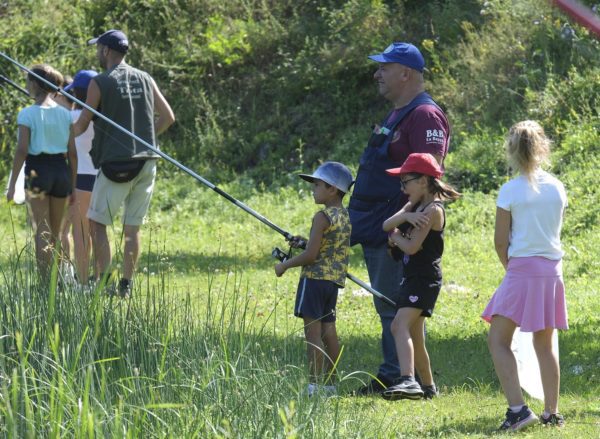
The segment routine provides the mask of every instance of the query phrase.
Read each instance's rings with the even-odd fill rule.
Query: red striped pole
[[[600,18],[588,7],[575,0],[552,0],[552,2],[564,12],[573,18],[577,22],[588,29],[598,37],[600,38]]]

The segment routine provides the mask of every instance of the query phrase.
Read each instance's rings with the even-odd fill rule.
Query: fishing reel
[[[288,253],[285,253],[284,251],[277,247],[275,247],[272,251],[271,255],[276,259],[280,261],[280,262],[284,262],[289,259],[290,259],[291,255],[291,246]]]
[[[285,237],[290,243],[289,249],[287,253],[277,247],[274,248],[271,254],[274,258],[279,260],[280,262],[284,262],[292,257],[292,252],[293,248],[297,248],[304,249],[306,248],[307,242],[300,238],[289,235]]]

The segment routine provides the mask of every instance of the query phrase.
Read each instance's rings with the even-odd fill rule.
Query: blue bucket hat
[[[98,37],[88,40],[87,45],[101,44],[108,47],[121,53],[126,53],[129,47],[128,42],[127,36],[122,31],[113,29],[104,33]]]
[[[72,88],[76,88],[87,89],[92,78],[98,75],[97,71],[91,70],[79,70],[75,75],[72,83],[65,87],[64,90],[67,91],[71,90]]]
[[[368,56],[370,59],[380,63],[397,63],[411,68],[420,72],[423,72],[425,65],[424,59],[419,49],[410,43],[398,42],[394,42],[387,47],[382,53]]]
[[[328,161],[319,166],[313,174],[299,174],[299,177],[309,182],[314,182],[315,178],[321,180],[335,187],[346,194],[353,183],[353,178],[351,172],[344,164],[338,162]]]

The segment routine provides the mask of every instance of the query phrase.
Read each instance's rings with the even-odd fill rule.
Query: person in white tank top
[[[98,170],[94,168],[90,154],[94,132],[93,123],[90,123],[87,129],[80,135],[75,138],[75,143],[78,159],[77,178],[75,187],[76,195],[76,202],[69,207],[68,218],[64,233],[67,241],[70,231],[72,235],[74,254],[74,262],[78,283],[87,284],[90,276],[90,258],[92,245],[89,222],[86,214],[90,204],[92,190]],[[85,102],[87,95],[87,89],[91,79],[99,73],[92,70],[81,70],[76,73],[72,83],[64,89],[69,92],[79,100]],[[75,107],[71,112],[71,116],[74,123],[77,121],[82,111],[82,107],[75,102]]]

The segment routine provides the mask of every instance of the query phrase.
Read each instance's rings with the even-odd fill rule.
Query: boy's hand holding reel
[[[284,262],[292,257],[292,252],[293,248],[305,249],[308,241],[304,237],[287,235],[286,238],[290,245],[288,252],[286,253],[278,247],[275,247],[272,252],[272,256],[277,259],[281,262]]]
[[[292,249],[295,248],[305,249],[307,244],[307,240],[300,236],[293,236],[289,234],[284,234],[286,240],[290,243],[290,247],[288,253],[286,253],[277,247],[274,248],[272,252],[272,256],[282,262],[284,262],[292,257]],[[393,307],[395,307],[396,303],[361,280],[347,272],[346,277],[354,282],[364,289]]]

